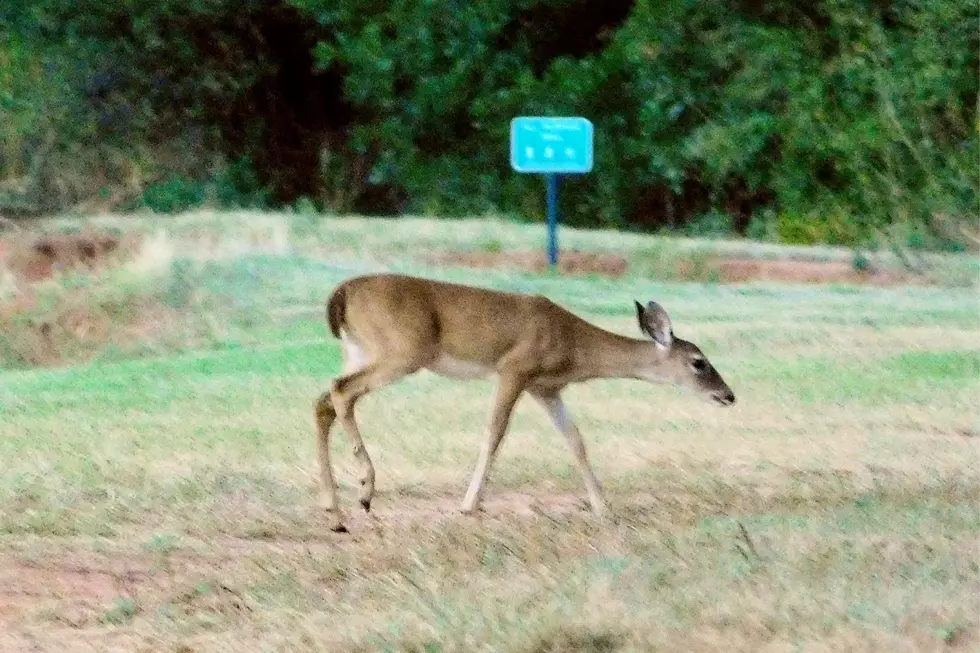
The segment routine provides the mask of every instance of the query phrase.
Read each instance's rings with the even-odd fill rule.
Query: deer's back
[[[470,364],[477,367],[494,368],[507,354],[545,358],[543,364],[553,365],[568,354],[574,322],[581,319],[543,297],[479,288],[465,285],[394,274],[379,274],[351,279],[341,286],[346,297],[344,332],[359,344],[371,348],[427,350],[434,360],[442,358],[451,361],[447,366]]]

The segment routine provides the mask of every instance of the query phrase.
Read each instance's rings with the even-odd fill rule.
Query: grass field
[[[172,222],[159,265],[145,265],[145,283],[207,290],[216,301],[182,304],[215,309],[210,339],[97,357],[91,365],[0,371],[0,651],[511,651],[523,653],[623,651],[966,651],[980,647],[980,420],[980,328],[976,288],[685,284],[657,279],[649,266],[618,280],[423,267],[414,254],[438,245],[476,243],[488,249],[541,246],[539,229],[479,222],[378,224],[359,220],[304,224],[301,238],[269,228],[262,247],[226,237],[230,228],[194,216]],[[341,430],[333,443],[349,535],[329,533],[319,508],[312,403],[340,367],[340,349],[323,324],[323,301],[334,282],[370,269],[394,269],[499,288],[541,293],[611,330],[638,336],[632,300],[657,299],[671,313],[677,335],[700,345],[739,397],[734,408],[717,409],[680,390],[631,381],[600,381],[573,387],[565,394],[614,514],[605,524],[592,519],[572,456],[537,405],[522,399],[493,471],[480,517],[457,513],[483,437],[493,386],[489,381],[455,382],[424,372],[369,396],[359,404],[359,420],[378,473],[378,493],[370,516],[356,506],[356,464]],[[562,231],[563,245],[648,253],[668,250],[656,239]],[[207,258],[188,245],[210,229],[223,237]],[[787,252],[767,246],[762,255],[777,257]]]

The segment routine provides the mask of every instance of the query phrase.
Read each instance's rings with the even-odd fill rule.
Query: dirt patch
[[[118,263],[121,259],[132,255],[140,246],[139,237],[134,234],[122,234],[106,231],[89,230],[73,233],[59,233],[39,234],[20,232],[0,243],[0,264],[12,273],[19,282],[36,283],[52,277],[57,273],[77,269],[85,269],[89,271],[97,271]]]
[[[912,276],[899,273],[894,271],[877,269],[859,270],[849,263],[841,261],[755,260],[751,259],[718,259],[710,261],[707,265],[717,275],[719,280],[728,283],[739,283],[753,281],[826,284],[831,283],[850,283],[880,285],[910,284],[916,281]]]
[[[19,230],[0,242],[0,366],[50,366],[88,360],[109,345],[124,347],[140,347],[153,342],[176,323],[175,311],[160,302],[153,288],[136,288],[118,292],[109,286],[105,273],[135,260],[140,256],[143,243],[139,235],[96,230],[44,233]],[[60,275],[72,271],[84,273],[85,278],[79,283],[69,280],[61,284]]]
[[[427,257],[427,262],[442,265],[459,266],[483,269],[515,269],[533,272],[545,272],[549,267],[546,253],[542,251],[518,251],[514,252],[455,252],[435,254]],[[594,274],[611,277],[619,277],[626,273],[628,266],[627,260],[622,256],[606,253],[570,250],[560,252],[558,260],[559,270],[565,274]]]
[[[491,524],[496,521],[530,523],[540,518],[555,519],[567,519],[577,517],[591,520],[591,509],[586,499],[573,493],[532,489],[517,492],[497,491],[482,501],[477,516],[465,515],[460,512],[461,494],[453,493],[448,495],[404,498],[396,496],[378,496],[379,500],[370,513],[366,513],[353,504],[342,502],[345,524],[356,536],[379,528],[411,531],[416,526],[437,527],[452,523],[463,524]],[[326,521],[322,521],[321,532],[331,539],[336,535],[327,532]],[[319,511],[314,511],[311,520],[321,520],[325,515]]]
[[[922,278],[903,272],[872,267],[861,271],[846,261],[779,260],[715,257],[699,260],[693,257],[679,260],[666,274],[668,278],[676,280],[709,281],[721,283],[742,283],[756,281],[803,284],[826,284],[907,285],[927,282]],[[513,252],[450,252],[425,256],[425,263],[483,269],[509,269],[539,273],[549,269],[546,254],[541,251],[517,251]],[[569,250],[560,252],[558,266],[562,274],[595,274],[614,278],[624,275],[630,267],[626,257],[610,253]]]
[[[84,612],[89,615],[102,612],[120,597],[132,595],[135,587],[150,578],[149,572],[143,568],[126,567],[105,569],[81,563],[51,562],[31,563],[0,557],[0,623],[6,620],[11,621],[21,616],[52,605],[61,605],[67,607],[80,618]]]

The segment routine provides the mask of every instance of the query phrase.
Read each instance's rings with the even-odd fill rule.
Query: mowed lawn
[[[975,289],[683,284],[631,277],[621,281],[416,268],[417,272],[493,287],[539,292],[613,331],[639,336],[632,301],[659,300],[671,314],[677,336],[698,343],[739,397],[733,408],[715,408],[683,390],[636,381],[598,381],[569,388],[566,397],[614,515],[603,523],[592,518],[574,460],[538,405],[522,399],[491,475],[482,514],[468,518],[457,512],[478,455],[494,389],[490,381],[455,382],[423,372],[366,397],[358,406],[359,423],[376,468],[378,493],[369,516],[356,503],[356,464],[339,425],[333,447],[349,535],[329,533],[320,510],[312,403],[340,367],[340,350],[322,322],[322,305],[310,299],[295,318],[265,324],[252,342],[158,358],[60,369],[0,372],[0,651],[526,651],[974,651],[980,643],[980,504],[980,340]],[[324,298],[343,272],[287,274],[281,293]]]

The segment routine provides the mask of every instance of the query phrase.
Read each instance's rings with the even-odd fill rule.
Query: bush
[[[175,176],[163,181],[148,186],[136,203],[136,207],[147,208],[158,213],[174,213],[183,212],[201,206],[205,200],[205,188],[202,183],[192,181],[180,176]]]
[[[968,0],[844,2],[637,0],[502,0],[380,4],[366,0],[182,1],[119,3],[17,0],[6,11],[15,34],[0,75],[20,74],[16,134],[43,134],[48,124],[70,142],[123,149],[144,145],[164,151],[177,137],[194,144],[189,157],[156,155],[144,175],[144,202],[169,212],[205,200],[225,205],[289,206],[305,196],[332,212],[462,214],[489,211],[543,220],[541,179],[513,173],[508,167],[508,123],[518,114],[587,115],[596,125],[596,171],[562,184],[563,222],[581,226],[706,229],[703,216],[711,216],[713,234],[728,219],[734,232],[760,231],[794,242],[838,242],[855,245],[898,224],[919,224],[933,242],[971,242],[977,202],[978,7]],[[25,86],[39,65],[53,65],[52,81],[36,88]],[[212,160],[237,161],[211,181],[197,178]]]

